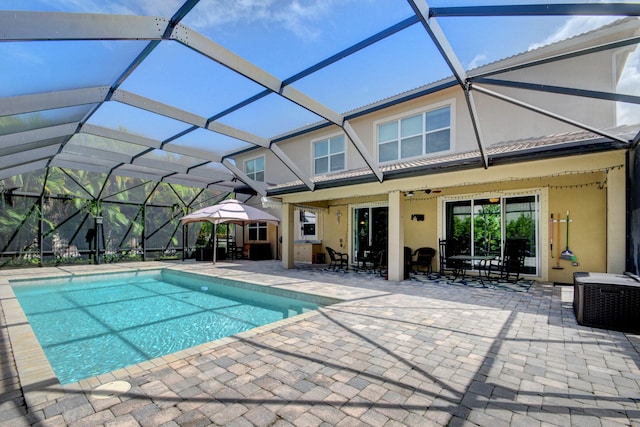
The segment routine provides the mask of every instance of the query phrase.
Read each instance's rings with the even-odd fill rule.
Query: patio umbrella
[[[236,199],[227,199],[217,204],[200,209],[189,214],[181,218],[182,225],[197,222],[210,222],[214,224],[227,223],[237,224],[243,226],[247,224],[254,223],[266,222],[278,225],[280,221],[278,218],[266,212],[251,206],[247,205]],[[213,262],[215,263],[216,259],[217,245],[217,239],[214,239],[214,243]]]

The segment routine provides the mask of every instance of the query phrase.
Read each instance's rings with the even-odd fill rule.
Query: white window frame
[[[302,241],[311,240],[318,240],[321,213],[319,209],[304,207],[300,207],[295,209],[294,226],[297,227],[297,240],[304,240]],[[304,227],[305,224],[313,224],[315,229],[315,234],[305,234]],[[309,213],[314,215],[312,222],[306,223],[302,220],[306,213]]]
[[[248,159],[244,161],[244,170],[248,177],[257,182],[265,182],[266,159],[265,156],[259,156],[254,158]],[[263,167],[264,168],[260,171],[254,168],[254,172],[249,174],[248,169],[248,165],[249,163],[258,161],[258,160],[262,159]],[[262,180],[258,180],[256,179],[256,175],[258,172],[262,172],[263,178]]]
[[[381,201],[358,203],[348,205],[348,225],[347,223],[348,235],[346,245],[347,249],[347,253],[351,254],[351,262],[353,263],[355,258],[353,258],[354,248],[353,238],[356,228],[357,224],[354,223],[353,219],[355,210],[364,208],[389,207],[389,202],[385,200],[386,201]]]
[[[455,131],[456,103],[454,98],[437,103],[431,104],[429,106],[416,109],[385,118],[374,122],[374,131],[376,158],[380,164],[386,164],[424,157],[440,156],[454,151]],[[450,109],[449,137],[449,149],[430,153],[426,153],[426,135],[436,131],[426,131],[424,122],[426,114],[447,107]],[[422,154],[410,157],[401,157],[401,146],[400,144],[401,138],[399,125],[402,120],[417,116],[422,115],[423,124],[422,141]],[[380,161],[380,151],[379,130],[380,126],[392,123],[395,122],[398,126],[398,142],[397,155],[396,159]]]
[[[268,242],[269,238],[268,231],[268,223],[264,222],[260,223],[251,223],[247,225],[249,236],[248,240],[254,242]],[[251,230],[255,230],[256,235],[257,239],[251,239]],[[264,230],[265,239],[259,239],[261,230]]]
[[[465,200],[479,199],[496,197],[500,198],[504,198],[535,195],[539,198],[539,203],[536,220],[539,225],[538,231],[536,237],[536,246],[538,250],[536,261],[537,276],[533,275],[526,275],[532,277],[538,277],[544,280],[548,280],[549,258],[550,258],[549,245],[549,234],[544,219],[549,217],[549,188],[521,188],[523,189],[506,190],[498,192],[486,192],[463,194],[452,196],[438,196],[438,202],[437,221],[438,239],[444,239],[446,235],[445,210],[447,202]]]
[[[333,173],[340,172],[346,170],[347,154],[347,136],[343,133],[337,133],[322,138],[316,139],[311,142],[311,162],[314,176],[319,175],[325,175]],[[337,170],[331,170],[331,150],[330,141],[338,136],[342,136],[343,140],[343,144],[344,148],[342,152],[344,161],[344,168]],[[327,155],[328,159],[328,168],[326,172],[318,172],[316,169],[316,160],[318,159],[315,155],[315,148],[316,144],[323,142],[328,142],[329,146],[329,150]],[[333,154],[339,154],[338,152]]]

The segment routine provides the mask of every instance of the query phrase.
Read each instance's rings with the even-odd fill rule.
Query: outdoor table
[[[454,269],[454,276],[458,277],[460,276],[464,279],[466,272],[468,262],[476,261],[480,261],[481,268],[479,268],[480,272],[479,276],[482,281],[482,276],[481,271],[484,270],[488,276],[488,271],[486,268],[486,264],[488,261],[495,260],[497,256],[469,255],[454,255],[449,257],[448,256],[448,260],[454,260],[461,261],[461,264],[459,268]]]
[[[374,252],[369,250],[365,250],[364,252],[363,250],[363,256],[357,258],[358,265],[358,269],[361,269],[367,271],[373,271],[374,266],[375,262]],[[367,266],[367,262],[371,263],[371,267]]]

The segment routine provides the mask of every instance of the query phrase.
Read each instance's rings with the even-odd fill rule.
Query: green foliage
[[[209,244],[210,238],[213,228],[213,224],[209,222],[202,222],[197,238],[196,243],[196,247],[207,247]]]
[[[471,216],[454,216],[453,221],[453,231],[452,238],[457,244],[462,251],[468,252],[468,248],[470,248],[471,224]]]
[[[511,221],[507,224],[506,229],[507,238],[522,238],[531,239],[531,236],[534,236],[534,221],[528,216],[521,214],[515,221]]]
[[[483,205],[474,217],[474,232],[475,236],[474,249],[476,254],[495,254],[500,252],[501,240],[501,216],[499,204],[492,204],[488,205]]]
[[[28,191],[31,195],[14,195],[0,198],[0,251],[17,251],[21,256],[1,259],[0,268],[14,266],[59,263],[81,263],[94,262],[93,257],[85,255],[88,250],[94,251],[96,241],[91,232],[95,227],[94,217],[103,217],[100,237],[100,249],[105,251],[101,257],[101,262],[114,262],[142,259],[142,242],[145,238],[147,250],[162,250],[162,258],[177,258],[182,236],[180,218],[187,210],[185,205],[190,204],[197,198],[202,200],[219,199],[219,194],[213,191],[163,183],[158,184],[133,178],[110,176],[84,171],[50,168],[46,174],[42,171],[21,175],[0,181],[4,188],[21,188],[28,185]],[[213,228],[211,223],[201,223],[202,238],[208,240]],[[41,219],[43,224],[42,234],[45,258],[41,261],[38,234]],[[58,256],[51,258],[52,239],[63,244],[56,246]],[[39,192],[44,195],[43,213],[39,210],[40,202]],[[226,224],[218,227],[217,231],[226,233]],[[148,204],[143,207],[143,203],[154,188]],[[147,256],[157,256],[148,251]],[[78,251],[85,253],[78,257]]]
[[[501,212],[499,204],[486,204],[478,206],[478,211],[473,214],[474,254],[499,254],[503,239],[501,227]],[[508,217],[505,228],[506,239],[520,238],[529,239],[531,252],[535,252],[535,220],[528,213],[520,213],[517,218]],[[468,251],[471,246],[471,215],[459,215],[453,216],[453,228],[451,237],[459,246],[461,251]]]

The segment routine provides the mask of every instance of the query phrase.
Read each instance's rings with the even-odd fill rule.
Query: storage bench
[[[640,332],[640,282],[639,277],[629,273],[621,274],[576,272],[574,276],[574,295],[573,306],[577,321],[581,325],[630,332]]]

